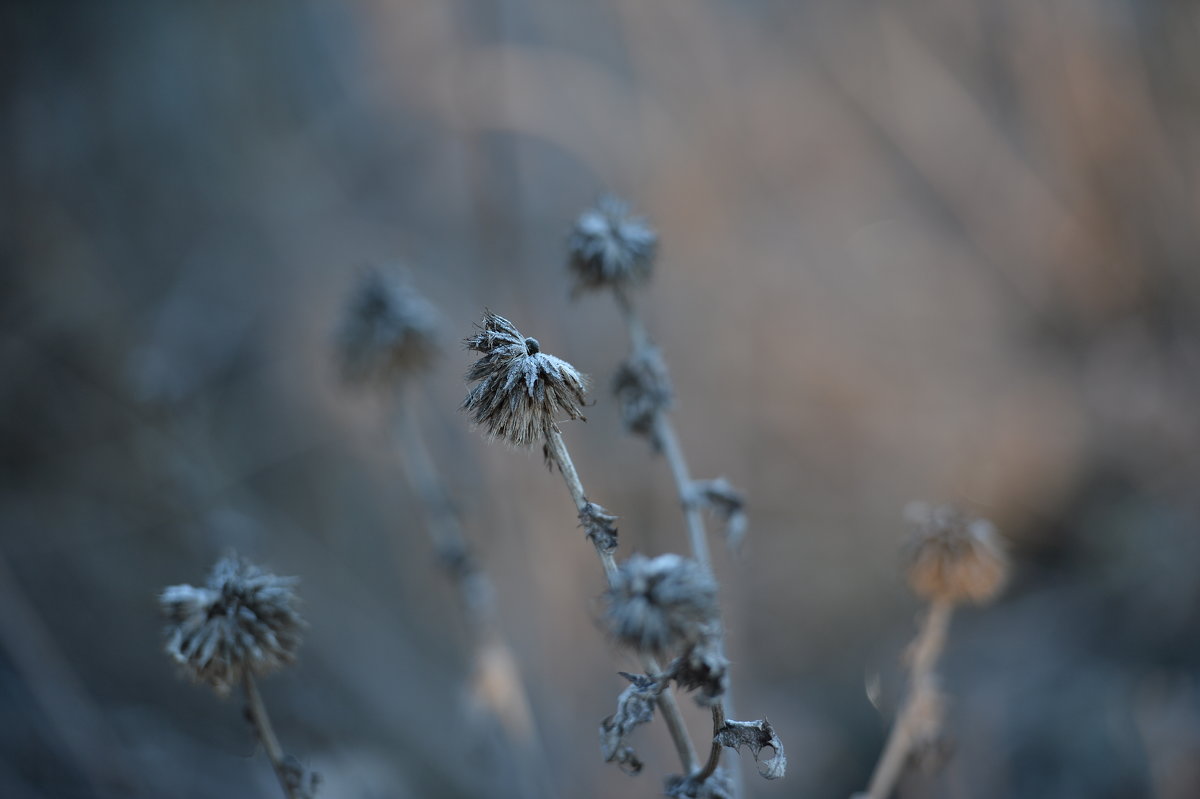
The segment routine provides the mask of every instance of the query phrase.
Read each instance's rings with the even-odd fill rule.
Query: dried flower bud
[[[664,686],[645,675],[635,675],[621,672],[622,676],[632,683],[624,689],[617,699],[617,713],[604,719],[600,728],[601,748],[605,762],[615,762],[628,774],[638,774],[644,765],[632,747],[626,743],[626,739],[636,727],[650,722],[653,718],[655,703]]]
[[[582,413],[586,378],[567,362],[542,352],[536,339],[523,337],[510,321],[488,311],[476,334],[465,341],[467,348],[484,354],[470,368],[466,376],[468,382],[480,381],[469,392],[462,406],[488,434],[519,446],[531,445],[556,428],[555,419],[562,416],[572,419],[585,419]]]
[[[653,347],[639,347],[619,367],[614,378],[613,390],[618,400],[624,425],[632,434],[648,437],[657,450],[659,446],[654,433],[654,423],[657,414],[669,410],[673,401],[673,391],[667,371],[658,349]]]
[[[658,245],[658,236],[643,217],[629,217],[627,204],[614,197],[601,197],[596,208],[585,210],[577,220],[568,242],[569,265],[575,279],[574,292],[607,288],[630,288],[645,281],[650,275]]]
[[[429,367],[437,353],[435,338],[438,316],[433,306],[411,288],[404,279],[395,273],[372,270],[364,274],[349,299],[337,339],[337,347],[343,379],[353,385],[389,385],[406,376],[424,371]]]
[[[928,599],[955,602],[969,600],[981,604],[990,601],[1002,588],[1007,578],[1008,560],[994,525],[983,519],[970,519],[952,507],[912,503],[905,511],[906,517],[917,526],[907,548],[909,583],[917,594]]]
[[[261,676],[293,662],[304,623],[295,608],[298,600],[293,590],[298,578],[274,576],[231,554],[216,564],[205,586],[177,585],[166,588],[160,596],[161,607],[169,622],[165,650],[195,681],[208,684],[223,696],[248,673]]]
[[[683,689],[696,692],[695,699],[701,706],[712,706],[722,699],[728,688],[729,679],[728,675],[729,663],[722,649],[720,637],[715,625],[700,640],[670,664],[668,674]]]
[[[735,793],[732,778],[726,769],[718,767],[706,780],[698,781],[694,775],[685,776],[673,775],[667,778],[665,784],[665,795],[679,799],[733,799]]]
[[[706,509],[725,522],[726,530],[726,544],[730,551],[737,552],[745,536],[747,521],[745,511],[745,498],[724,477],[711,480],[694,480],[690,486],[689,501],[697,507]]]
[[[636,554],[620,566],[607,595],[608,604],[607,619],[613,633],[625,645],[643,652],[659,653],[697,643],[709,636],[717,623],[717,586],[712,577],[695,561],[673,554],[665,554],[651,559]]]

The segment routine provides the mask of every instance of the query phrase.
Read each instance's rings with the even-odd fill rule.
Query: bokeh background
[[[1200,9],[1193,2],[657,0],[563,3],[552,0],[341,3],[7,3],[0,13],[2,210],[0,232],[0,796],[30,797],[268,797],[279,790],[234,701],[181,681],[162,652],[156,593],[167,584],[199,581],[227,548],[300,578],[310,630],[298,665],[262,683],[285,747],[323,774],[328,798],[534,796],[467,693],[472,647],[455,594],[435,565],[416,497],[398,469],[389,404],[340,384],[331,343],[345,299],[363,268],[399,262],[442,311],[444,356],[423,387],[422,427],[495,588],[500,624],[516,656],[540,736],[539,791],[566,797],[656,796],[675,763],[660,723],[638,733],[648,770],[632,780],[599,760],[596,730],[632,667],[596,624],[602,577],[559,479],[539,457],[482,440],[457,410],[469,357],[458,346],[486,305],[595,378],[589,421],[565,430],[590,495],[620,515],[623,552],[681,551],[684,533],[666,466],[623,432],[606,386],[628,343],[608,297],[569,299],[563,247],[573,217],[605,190],[628,197],[661,231],[661,262],[641,303],[679,389],[677,425],[697,477],[724,476],[749,494],[751,525],[743,556],[717,555],[740,717],[769,716],[789,749],[787,779],[767,784],[748,770],[749,796],[845,797],[864,787],[904,687],[898,661],[919,610],[898,569],[902,507],[912,499],[956,503],[999,524],[1014,556],[1014,580],[996,605],[956,615],[942,671],[951,705],[938,769],[905,778],[901,797],[1194,797],[1200,794],[1200,191]],[[707,719],[687,703],[698,736]]]

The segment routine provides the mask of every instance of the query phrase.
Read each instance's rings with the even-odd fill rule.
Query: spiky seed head
[[[647,346],[636,349],[619,367],[614,378],[613,389],[619,403],[623,422],[630,433],[647,437],[657,448],[658,444],[654,432],[654,422],[657,414],[669,410],[673,402],[673,390],[665,365],[657,348]]]
[[[645,218],[630,216],[627,204],[611,195],[600,198],[595,208],[584,211],[577,219],[568,242],[569,266],[575,280],[574,292],[610,288],[624,289],[633,287],[646,281],[651,273],[658,246],[658,237]]]
[[[178,585],[167,587],[160,596],[160,605],[169,622],[165,651],[194,681],[211,686],[219,695],[226,695],[247,674],[264,675],[293,662],[305,623],[297,611],[298,598],[293,590],[298,578],[273,575],[231,554],[217,563],[204,586]]]
[[[569,363],[542,351],[537,339],[524,337],[510,321],[489,311],[478,326],[476,334],[465,340],[467,348],[482,354],[465,375],[468,383],[479,382],[469,390],[462,406],[490,436],[503,439],[517,446],[528,446],[544,439],[548,432],[557,429],[555,420],[563,418],[583,420],[582,407],[585,401],[586,378]]]
[[[412,288],[404,276],[394,271],[371,270],[364,273],[349,297],[337,337],[337,352],[343,379],[349,384],[359,386],[392,386],[405,377],[426,371],[437,356],[436,332],[438,325],[438,314],[432,305]]]
[[[673,554],[666,554],[653,558],[634,555],[619,567],[607,595],[607,622],[614,636],[623,644],[638,651],[655,654],[681,649],[711,636],[718,619],[717,586],[712,577],[695,561]]]
[[[906,547],[909,583],[917,594],[927,599],[955,602],[971,601],[982,605],[994,598],[1006,582],[1008,574],[1008,559],[995,526],[985,519],[970,518],[953,507],[912,503],[905,509],[905,516],[916,528]]]

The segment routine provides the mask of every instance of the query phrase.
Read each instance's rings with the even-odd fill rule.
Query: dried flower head
[[[600,199],[595,208],[584,211],[578,218],[568,241],[569,265],[575,279],[574,292],[607,288],[627,288],[642,283],[649,277],[657,250],[658,237],[645,218],[629,216],[627,204],[614,197],[606,196]]]
[[[556,429],[556,418],[584,419],[582,412],[587,379],[568,362],[542,352],[536,339],[523,337],[510,321],[488,311],[478,328],[478,332],[465,341],[467,348],[483,354],[466,373],[467,382],[479,381],[469,392],[462,406],[490,435],[520,446],[528,446],[544,438],[547,432]]]
[[[671,663],[668,669],[669,676],[684,690],[695,692],[695,701],[702,706],[712,706],[721,700],[728,689],[729,677],[729,662],[724,653],[721,639],[715,626],[710,631]]]
[[[298,578],[275,576],[231,554],[217,563],[204,587],[177,585],[166,588],[160,596],[161,607],[169,622],[165,650],[195,681],[209,685],[223,696],[248,673],[263,675],[293,662],[305,623],[296,610],[298,600],[293,590]]]
[[[635,554],[619,567],[607,595],[607,620],[612,631],[619,641],[636,650],[651,653],[660,653],[697,643],[711,636],[718,622],[717,587],[712,577],[695,561],[673,554],[665,554],[652,559]]]
[[[658,443],[654,434],[654,424],[657,414],[669,410],[673,401],[673,391],[666,367],[657,348],[647,346],[636,349],[619,367],[614,378],[613,390],[618,400],[624,425],[632,434],[648,437],[657,449]]]
[[[439,317],[432,305],[410,287],[406,280],[396,273],[372,270],[364,274],[350,296],[337,338],[337,348],[343,379],[348,383],[356,385],[389,385],[406,376],[422,372],[429,367],[437,353],[435,335]]]
[[[698,780],[696,775],[672,775],[666,779],[664,791],[666,796],[678,799],[732,799],[736,794],[732,777],[726,769],[719,767],[704,780]]]
[[[905,517],[917,527],[907,547],[909,583],[917,594],[930,600],[988,602],[999,592],[1007,579],[1008,560],[995,527],[987,520],[969,518],[953,507],[912,503],[906,508]]]

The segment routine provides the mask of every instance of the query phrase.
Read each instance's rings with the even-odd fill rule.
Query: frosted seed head
[[[342,376],[347,385],[392,387],[402,379],[426,371],[439,353],[436,341],[438,314],[432,305],[416,292],[401,275],[390,271],[372,270],[363,274],[349,297],[337,336],[337,353]]]
[[[168,621],[165,651],[195,681],[209,685],[223,696],[247,674],[264,675],[293,662],[305,623],[297,611],[298,598],[293,590],[297,578],[275,576],[231,554],[217,562],[205,586],[177,585],[166,588],[159,597],[161,608]]]
[[[607,595],[607,621],[612,632],[621,643],[640,652],[659,653],[680,649],[708,638],[717,623],[717,586],[711,576],[694,561],[674,554],[665,554],[652,559],[635,554],[619,567]]]
[[[581,410],[585,400],[586,378],[569,363],[542,351],[537,339],[523,337],[510,321],[488,311],[477,328],[477,332],[465,341],[467,348],[482,354],[466,373],[467,383],[474,383],[461,407],[490,435],[518,446],[530,446],[557,428],[556,421],[562,418],[585,420]]]
[[[658,245],[658,236],[643,217],[630,216],[627,204],[614,197],[606,196],[600,199],[595,208],[586,210],[578,217],[568,241],[569,267],[575,281],[574,293],[607,288],[628,289],[645,282],[651,273]]]

